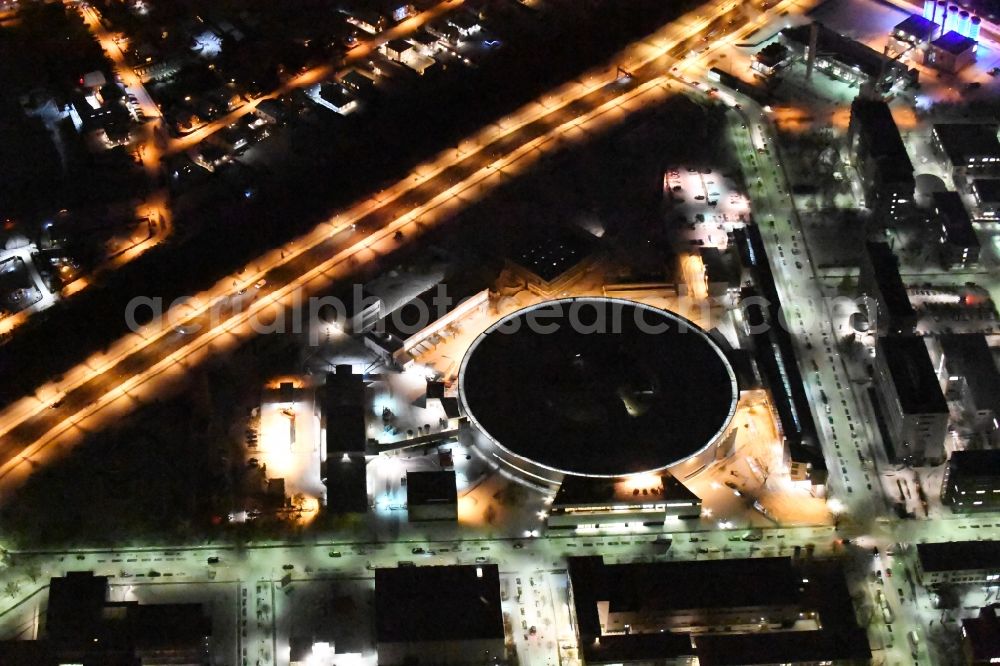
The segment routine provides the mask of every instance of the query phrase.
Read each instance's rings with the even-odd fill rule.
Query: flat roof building
[[[667,519],[699,519],[701,512],[701,499],[669,474],[651,474],[621,479],[590,478],[573,475],[565,477],[549,508],[546,523],[550,529],[605,529],[625,527],[662,527]]]
[[[553,224],[530,228],[519,234],[508,249],[505,262],[507,270],[526,282],[529,290],[543,297],[549,297],[560,294],[575,283],[596,260],[597,239],[588,233],[571,226]]]
[[[354,92],[360,95],[364,95],[374,89],[375,83],[372,79],[355,69],[352,69],[342,76],[340,80],[342,84]]]
[[[927,43],[939,29],[935,23],[919,15],[910,15],[893,28],[892,35],[897,40],[902,41],[914,46],[922,45]]]
[[[467,350],[459,372],[459,395],[469,426],[462,435],[490,459],[495,458],[531,482],[560,483],[566,475],[616,478],[668,470],[683,479],[720,457],[740,398],[735,373],[718,344],[695,324],[675,314],[633,301],[603,297],[582,297],[544,301],[509,314],[481,333]]]
[[[358,104],[357,100],[349,89],[341,83],[323,83],[313,95],[313,99],[319,104],[341,115],[347,115],[352,112],[357,108]]]
[[[406,484],[408,519],[412,521],[457,521],[457,495],[456,474],[454,470],[436,470],[434,471],[415,471],[406,473]]]
[[[755,287],[742,289],[744,318],[756,331],[751,333],[753,354],[773,401],[778,417],[781,435],[790,467],[804,471],[815,491],[827,482],[828,471],[811,412],[811,400],[804,388],[804,383],[798,368],[795,346],[786,326],[781,324],[782,303],[767,258],[767,251],[757,224],[734,230],[733,234],[741,264],[745,272],[752,276]],[[764,299],[753,299],[755,295]]]
[[[923,338],[906,336],[880,337],[876,343],[875,368],[876,392],[879,398],[878,403],[889,430],[888,453],[892,462],[918,464],[941,462],[944,457],[944,442],[947,432],[949,412]]]
[[[379,666],[393,666],[408,663],[460,664],[481,664],[504,661],[506,653],[498,567],[494,564],[382,568],[375,569],[375,631]]]
[[[997,603],[980,609],[978,617],[961,619],[962,647],[966,665],[971,666],[983,666],[1000,662],[1000,619],[997,615]]]
[[[880,92],[888,91],[895,85],[910,85],[917,82],[918,71],[909,69],[906,65],[875,50],[860,42],[850,39],[819,23],[790,27],[779,32],[779,39],[798,55],[808,59],[812,31],[816,29],[816,44],[815,67],[834,78],[856,84],[869,82]]]
[[[686,662],[696,655],[700,663],[721,664],[810,663],[821,661],[837,663],[867,663],[871,656],[865,631],[856,624],[855,612],[840,563],[820,560],[798,561],[788,557],[619,564],[605,564],[601,556],[569,557],[571,608],[584,661],[589,664],[610,664],[624,661],[662,663]],[[723,630],[728,636],[716,635]]]
[[[934,192],[932,196],[934,211],[940,226],[940,251],[942,266],[947,269],[953,267],[963,269],[979,263],[981,247],[970,217],[958,192]]]
[[[703,264],[708,294],[714,297],[722,296],[739,286],[740,282],[738,269],[731,254],[717,248],[702,248],[698,250]]]
[[[1000,505],[1000,450],[953,451],[947,465],[942,483],[942,501],[956,513],[970,513],[984,511],[995,511]]]
[[[758,74],[765,76],[770,76],[787,64],[789,54],[789,50],[786,46],[779,42],[772,42],[755,54],[751,64],[751,69]]]
[[[898,260],[887,243],[866,243],[860,267],[859,286],[862,296],[867,297],[867,313],[873,329],[880,333],[911,334],[915,331],[917,315],[910,302],[908,294],[899,272]]]
[[[865,205],[878,216],[887,218],[883,221],[891,225],[912,210],[915,186],[913,167],[895,121],[886,102],[879,100],[872,100],[860,96],[852,102],[848,136],[853,160],[860,176],[865,193]]]
[[[976,202],[979,217],[990,220],[995,220],[1000,217],[1000,178],[978,179],[973,180],[970,186],[970,190]]]
[[[925,586],[943,583],[977,583],[994,582],[1000,580],[1000,541],[954,541],[935,543],[917,543],[917,571],[921,581]]]
[[[1000,376],[992,350],[983,334],[940,335],[936,340],[941,355],[937,361],[939,377],[947,382],[948,391],[960,394],[964,410],[972,417],[977,432],[988,434],[997,429],[997,420],[1000,416]]]
[[[924,64],[939,70],[954,74],[975,63],[977,42],[970,38],[962,35],[956,31],[952,30],[931,42],[925,53]]]
[[[1000,140],[998,140],[998,125],[991,123],[949,123],[934,125],[932,131],[932,142],[935,148],[949,163],[956,181],[964,182],[965,180],[986,176],[991,177],[1000,176]]]
[[[65,577],[51,578],[44,636],[38,641],[0,641],[0,663],[13,666],[44,666],[69,663],[96,664],[103,666],[134,666],[138,664],[208,664],[212,624],[201,604],[145,604],[110,601],[108,578],[88,572],[68,572]]]
[[[699,636],[695,639],[699,666],[783,666],[791,664],[809,666],[818,664],[866,666],[871,663],[871,651],[866,637],[861,630],[847,632],[846,637],[843,633],[830,631],[788,631],[759,634],[708,634]]]
[[[317,388],[317,405],[320,411],[320,424],[324,445],[321,472],[326,490],[326,508],[333,513],[364,513],[368,507],[367,476],[367,443],[365,393],[365,381],[362,375],[353,373],[351,365],[338,365],[333,373],[327,373],[325,384]]]

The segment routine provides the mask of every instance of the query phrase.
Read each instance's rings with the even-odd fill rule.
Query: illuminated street
[[[712,0],[659,20],[598,0],[586,11],[563,0],[346,4],[327,16],[272,7],[163,8],[148,0],[120,3],[0,1],[0,38],[15,47],[49,20],[68,43],[94,43],[75,71],[52,44],[42,46],[52,72],[11,79],[19,98],[8,123],[53,146],[18,183],[53,184],[51,201],[13,207],[0,232],[0,344],[28,339],[56,323],[44,311],[75,294],[134,295],[123,314],[129,334],[64,342],[72,362],[39,386],[18,377],[0,414],[0,662],[17,666],[125,659],[224,666],[393,666],[411,663],[526,664],[974,664],[1000,662],[997,582],[1000,578],[1000,300],[1000,133],[992,110],[1000,87],[1000,30],[983,8],[930,2]],[[548,51],[556,86],[527,88],[499,113],[494,92],[537,64],[527,43],[563,39],[572,51],[592,39],[599,61]],[[393,157],[356,150],[381,132],[421,146]],[[443,142],[426,115],[454,117],[465,138]],[[199,244],[219,255],[215,273],[186,256]],[[192,294],[164,303],[155,290],[171,278]],[[65,183],[82,166],[96,174],[77,191]],[[481,110],[451,89],[465,87],[482,97]],[[136,285],[112,283],[121,268]],[[170,275],[137,276],[136,265]]]

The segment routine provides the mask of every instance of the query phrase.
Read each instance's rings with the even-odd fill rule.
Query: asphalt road
[[[626,50],[620,59],[634,75],[630,82],[616,80],[613,67],[595,71],[565,85],[443,153],[437,159],[414,170],[413,175],[326,222],[305,237],[269,253],[250,265],[245,274],[229,277],[195,298],[195,304],[179,309],[175,326],[150,327],[113,345],[105,355],[87,361],[54,384],[11,406],[0,417],[0,498],[32,468],[44,463],[43,449],[64,434],[79,435],[79,426],[100,427],[106,422],[91,417],[117,401],[117,411],[104,413],[116,419],[134,403],[152,399],[157,393],[152,381],[182,374],[186,365],[255,332],[251,320],[277,317],[282,305],[290,304],[294,293],[314,295],[329,287],[332,281],[348,277],[362,264],[393,250],[402,239],[411,238],[436,221],[448,218],[509,178],[514,177],[547,153],[554,152],[647,104],[661,102],[671,88],[661,73],[671,61],[666,51],[709,23],[705,16],[693,20],[689,17],[672,22],[663,32]],[[715,1],[700,10],[726,11],[732,3]],[[265,279],[265,286],[242,295],[235,292]],[[232,313],[234,303],[245,306]]]

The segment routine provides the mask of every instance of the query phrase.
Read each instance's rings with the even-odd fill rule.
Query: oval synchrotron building
[[[489,458],[495,458],[528,480],[558,483],[567,475],[614,478],[668,470],[683,479],[715,458],[716,448],[728,430],[740,396],[734,371],[720,347],[697,325],[671,312],[623,299],[587,297],[546,301],[508,315],[479,335],[464,356],[459,377],[459,392],[473,445]]]

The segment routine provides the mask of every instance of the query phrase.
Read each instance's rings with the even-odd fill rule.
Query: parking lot
[[[737,190],[735,184],[729,179],[711,168],[698,168],[686,166],[669,168],[664,175],[664,192],[673,214],[685,227],[682,233],[678,235],[678,241],[686,250],[693,246],[707,246],[725,249],[728,244],[727,233],[744,224],[749,213],[749,204],[747,198]]]

